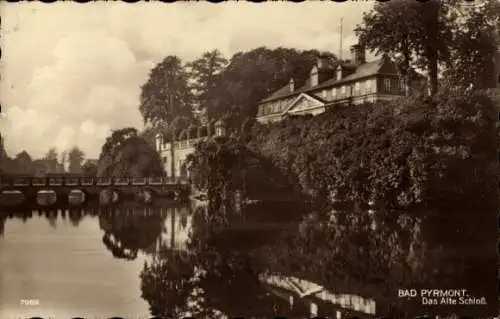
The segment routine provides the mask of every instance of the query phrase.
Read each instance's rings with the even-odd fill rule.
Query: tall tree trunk
[[[170,249],[172,250],[174,249],[175,241],[175,221],[177,208],[173,208],[175,209],[172,209],[171,218],[171,232],[170,245]]]
[[[431,52],[428,54],[427,69],[427,76],[428,96],[432,96],[436,94],[438,89],[438,61],[436,52]]]
[[[439,57],[438,50],[439,42],[443,40],[438,39],[438,34],[440,27],[439,21],[440,19],[440,5],[438,1],[432,1],[424,5],[424,16],[425,22],[424,31],[426,34],[426,45],[424,49],[424,52],[427,64],[427,75],[428,95],[432,96],[436,94],[438,89],[438,61]]]
[[[409,51],[410,50],[405,50],[404,54],[403,52],[404,58],[404,70],[405,74],[403,76],[404,93],[407,97],[411,95],[410,84],[411,86],[411,70],[410,61],[411,55]]]

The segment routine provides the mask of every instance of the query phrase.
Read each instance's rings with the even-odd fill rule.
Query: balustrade
[[[37,187],[48,186],[94,186],[92,185],[104,186],[117,185],[115,186],[140,185],[161,185],[184,184],[190,183],[187,176],[173,177],[169,177],[143,177],[125,178],[121,177],[117,178],[101,177],[32,177],[3,177],[0,181],[0,186],[11,186],[20,187],[33,186]]]
[[[115,178],[114,181],[114,185],[122,186],[127,185],[130,183],[130,179],[128,178]]]
[[[152,177],[148,178],[148,184],[151,185],[162,185],[163,183],[163,178],[161,177]]]
[[[111,185],[111,178],[102,177],[98,177],[97,180],[96,185]]]
[[[65,180],[65,185],[68,186],[78,186],[79,184],[79,179],[75,177],[66,177]]]
[[[132,179],[132,185],[145,185],[147,182],[147,178],[142,177],[138,178],[136,177]]]
[[[34,186],[45,186],[47,182],[45,178],[33,178],[31,184]]]
[[[28,186],[29,184],[29,179],[27,178],[15,178],[13,182],[13,185],[16,186]]]
[[[94,183],[94,178],[90,177],[84,177],[80,178],[80,185],[85,186],[92,186]]]
[[[63,178],[59,177],[53,177],[49,178],[49,185],[52,186],[61,186],[63,183]]]

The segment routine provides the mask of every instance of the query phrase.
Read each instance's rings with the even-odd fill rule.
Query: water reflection
[[[244,210],[244,217],[226,209],[224,219],[213,218],[214,213],[206,207],[199,207],[193,212],[188,242],[184,250],[166,249],[160,251],[147,261],[141,273],[141,288],[143,298],[147,300],[152,315],[171,317],[193,316],[206,318],[229,317],[267,318],[280,315],[292,317],[309,315],[304,307],[291,307],[288,300],[270,292],[259,280],[259,275],[265,270],[257,252],[262,245],[272,242],[277,233],[278,225],[284,230],[294,225],[296,215],[290,214],[288,218],[276,218],[276,214],[270,213],[266,220],[253,217],[250,209]],[[245,229],[241,228],[241,220],[259,220],[259,225]],[[278,215],[292,211],[289,206],[286,210],[274,210]],[[265,228],[270,223],[274,223],[275,228]]]
[[[190,210],[189,206],[152,207],[122,207],[113,210],[109,209],[66,210],[62,209],[0,212],[0,318],[9,318],[38,315],[43,317],[68,318],[84,314],[89,316],[106,317],[118,316],[149,317],[148,305],[141,297],[139,275],[146,259],[172,247],[185,247],[189,228]],[[20,300],[25,298],[40,299],[40,305],[29,307],[20,305]]]
[[[297,213],[296,207],[269,206],[266,214],[263,207],[250,206],[241,213],[226,209],[223,218],[214,218],[214,212],[202,205],[194,209],[189,206],[108,208],[9,212],[0,214],[0,284],[0,318],[24,315],[39,315],[57,317],[70,317],[84,313],[90,316],[125,316],[144,317],[150,315],[169,317],[194,316],[198,318],[236,317],[265,318],[276,316],[298,317],[308,315],[308,309],[296,305],[292,308],[288,300],[272,292],[259,281],[259,276],[264,270],[258,251],[262,246],[272,242],[280,231],[295,229],[302,213]],[[19,300],[27,297],[42,299],[39,306],[28,309],[19,305]]]

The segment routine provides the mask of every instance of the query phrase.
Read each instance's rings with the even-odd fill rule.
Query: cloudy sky
[[[355,41],[352,30],[361,20],[362,12],[371,9],[373,2],[311,2],[298,4],[281,2],[277,3],[257,4],[239,2],[222,4],[200,3],[165,4],[159,3],[140,3],[133,4],[102,2],[82,4],[74,3],[1,3],[0,8],[2,17],[1,40],[2,49],[0,95],[2,106],[0,129],[8,153],[12,156],[24,149],[34,157],[42,157],[51,146],[63,150],[77,144],[89,158],[96,158],[104,140],[111,130],[128,126],[142,128],[142,120],[138,110],[140,87],[146,81],[150,69],[166,55],[176,54],[186,62],[198,57],[204,51],[217,48],[229,57],[236,52],[253,49],[259,46],[328,50],[338,54],[339,48],[339,20],[344,17],[344,54]]]

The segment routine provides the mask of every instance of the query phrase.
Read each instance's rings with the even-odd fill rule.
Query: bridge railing
[[[13,177],[9,177],[5,178],[0,176],[0,186],[5,187],[9,186],[20,187],[35,186],[33,187],[54,186],[124,186],[130,185],[134,186],[147,185],[155,186],[179,184],[185,185],[189,183],[189,179],[186,177],[136,177],[130,178],[118,177],[114,178],[106,177],[90,177],[86,176],[82,177]]]

